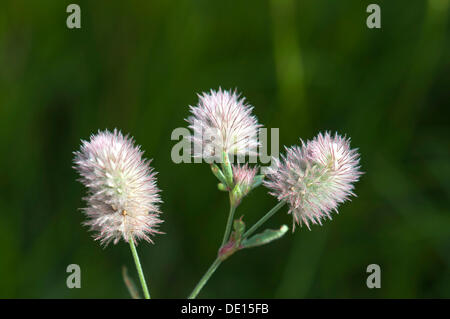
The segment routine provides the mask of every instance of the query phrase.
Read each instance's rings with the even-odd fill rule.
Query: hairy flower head
[[[123,136],[121,132],[115,129],[114,132],[100,131],[96,134],[91,136],[90,141],[82,141],[81,150],[74,153],[74,167],[81,176],[80,180],[88,189],[87,196],[84,198],[88,205],[83,210],[88,220],[84,224],[97,234],[93,237],[106,246],[112,241],[116,244],[122,237],[125,241],[141,239],[152,242],[149,236],[155,233],[160,233],[155,229],[160,223],[158,205],[161,201],[156,183],[155,173],[149,165],[150,161],[142,158],[143,151],[139,147],[134,145],[134,141],[131,137]]]
[[[302,145],[286,148],[286,156],[282,156],[281,160],[274,159],[275,165],[266,171],[267,180],[263,184],[270,189],[270,194],[289,203],[289,211],[293,216],[294,222],[301,225],[304,223],[309,229],[309,223],[316,224],[321,224],[321,220],[327,217],[331,219],[331,210],[336,212],[339,204],[349,199],[350,196],[356,196],[353,192],[354,184],[360,177],[359,155],[356,150],[350,148],[350,140],[336,134],[332,136],[328,133],[317,135],[313,140],[306,143],[301,141]]]
[[[253,107],[245,103],[245,98],[241,98],[236,92],[219,90],[217,91],[211,90],[210,93],[204,93],[199,96],[199,101],[197,106],[190,106],[190,110],[192,114],[187,120],[194,134],[191,139],[194,145],[193,156],[203,158],[207,160],[221,160],[223,152],[232,155],[257,155],[258,139],[258,133],[260,126],[256,118],[252,113]]]
[[[232,165],[233,177],[234,183],[239,187],[241,191],[244,196],[250,191],[254,182],[254,179],[258,168],[256,167],[250,167],[247,163],[243,165],[238,164],[236,165]]]

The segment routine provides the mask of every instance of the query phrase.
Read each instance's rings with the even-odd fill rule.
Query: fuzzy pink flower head
[[[245,98],[241,98],[236,92],[223,91],[220,87],[218,91],[211,90],[210,93],[204,93],[199,96],[199,101],[197,106],[190,106],[190,110],[192,114],[187,120],[194,134],[191,138],[194,147],[193,156],[205,159],[209,161],[221,161],[223,152],[232,155],[257,155],[258,139],[259,125],[257,119],[252,113],[253,107],[245,103]]]
[[[269,188],[271,195],[275,196],[280,200],[286,201],[289,205],[289,211],[293,216],[294,224],[305,224],[309,229],[311,224],[321,224],[322,219],[331,218],[331,211],[338,213],[337,208],[339,204],[349,199],[350,196],[354,196],[354,184],[360,177],[359,155],[356,150],[350,148],[350,140],[340,136],[336,133],[333,138],[328,132],[324,134],[320,134],[306,144],[301,140],[302,146],[294,146],[286,149],[286,156],[279,160],[275,159],[275,165],[265,172],[268,178],[263,184]]]
[[[74,167],[81,176],[80,181],[88,188],[88,195],[84,198],[88,205],[83,210],[88,220],[83,224],[89,226],[91,231],[95,232],[94,240],[100,240],[101,244],[107,246],[112,240],[115,245],[122,237],[125,241],[143,239],[151,243],[150,235],[160,233],[156,228],[162,221],[159,217],[158,205],[161,201],[156,183],[155,173],[149,165],[150,161],[142,158],[143,153],[138,146],[134,146],[134,140],[115,129],[112,133],[106,130],[91,136],[90,141],[82,141],[81,150],[74,153]]]
[[[251,189],[254,182],[254,179],[258,168],[256,167],[249,167],[247,163],[244,165],[232,165],[233,177],[234,183],[239,186],[243,194],[246,195]]]

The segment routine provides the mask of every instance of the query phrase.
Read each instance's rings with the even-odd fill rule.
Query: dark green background
[[[238,89],[255,108],[254,113],[265,127],[280,128],[280,145],[290,146],[328,129],[352,137],[352,147],[359,147],[364,174],[355,189],[358,197],[340,207],[340,213],[322,227],[302,228],[270,245],[236,254],[224,263],[201,293],[201,297],[216,298],[236,297],[293,298],[320,297],[450,297],[449,136],[448,132],[449,52],[449,1],[333,1],[329,0],[215,1],[4,1],[0,6],[0,213],[0,297],[63,298],[129,298],[121,276],[122,264],[137,278],[128,246],[124,243],[102,249],[81,225],[84,189],[72,167],[73,153],[90,134],[106,127],[132,134],[153,161],[163,199],[164,234],[155,238],[155,245],[141,243],[138,248],[153,297],[186,297],[213,260],[224,230],[228,207],[227,195],[216,190],[216,181],[206,164],[174,164],[170,159],[172,129],[185,126],[189,106],[197,102],[196,93],[219,87]],[[250,224],[277,202],[261,186],[237,210]],[[70,30],[66,27],[66,6],[72,2],[81,5],[82,28]],[[373,2],[381,5],[382,29],[366,28],[366,6]],[[366,288],[366,265],[378,263],[382,271],[382,289]],[[66,288],[66,266],[72,263],[81,265],[82,289]],[[285,209],[267,224],[271,227],[292,223]]]

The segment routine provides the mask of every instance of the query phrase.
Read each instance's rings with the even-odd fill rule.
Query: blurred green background
[[[187,126],[188,106],[197,103],[197,93],[214,88],[237,88],[255,108],[254,113],[266,128],[280,128],[280,145],[290,146],[328,129],[352,137],[352,147],[359,147],[364,174],[355,189],[358,197],[340,207],[340,215],[309,231],[304,227],[267,246],[238,253],[222,265],[199,296],[209,298],[283,298],[450,297],[449,131],[448,112],[450,74],[449,1],[334,1],[328,0],[216,1],[13,1],[2,1],[0,8],[0,213],[0,298],[129,298],[120,273],[124,264],[137,281],[129,248],[124,242],[102,249],[81,225],[84,189],[72,167],[73,151],[96,130],[116,127],[131,134],[153,160],[163,198],[164,235],[156,236],[154,245],[141,243],[138,248],[153,297],[186,297],[213,260],[222,237],[228,212],[228,196],[216,190],[216,181],[206,164],[176,164],[171,161],[171,130]],[[243,214],[250,225],[277,202],[261,186],[238,209],[237,216]],[[81,266],[82,289],[66,288],[66,265],[74,263]],[[80,4],[82,29],[66,28],[66,6],[73,2]],[[366,267],[373,263],[381,265],[381,289],[366,288]],[[366,28],[367,4],[376,2],[381,8],[381,29]],[[285,209],[266,224],[273,228],[292,223]]]

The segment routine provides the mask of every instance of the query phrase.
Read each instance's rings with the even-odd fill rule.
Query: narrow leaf
[[[139,295],[138,291],[134,282],[128,275],[127,269],[124,265],[122,268],[122,273],[123,279],[128,290],[130,294],[133,299],[141,299],[141,297]]]
[[[248,248],[255,247],[267,244],[282,237],[288,230],[288,228],[286,225],[282,225],[279,230],[266,229],[266,230],[247,239],[243,240],[241,244],[241,248]]]
[[[240,242],[242,236],[245,231],[245,224],[242,219],[243,219],[243,216],[242,216],[238,219],[234,220],[233,224],[234,232],[234,239],[239,242]]]
[[[228,154],[225,152],[223,152],[222,157],[222,162],[223,174],[226,180],[226,185],[229,185],[227,186],[232,187],[233,183],[233,175],[232,168],[230,163]]]

